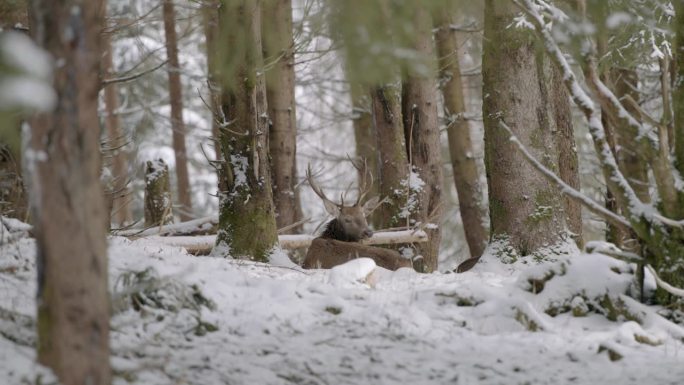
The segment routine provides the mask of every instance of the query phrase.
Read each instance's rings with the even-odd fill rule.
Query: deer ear
[[[378,206],[379,201],[379,197],[375,196],[364,203],[363,207],[364,215],[367,216]]]
[[[340,209],[337,205],[330,201],[326,200],[324,200],[324,206],[326,210],[330,215],[334,217],[338,217],[340,213]]]

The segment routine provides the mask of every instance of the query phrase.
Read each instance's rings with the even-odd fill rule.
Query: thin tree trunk
[[[403,212],[407,205],[408,192],[406,184],[408,180],[408,167],[401,109],[401,97],[400,86],[387,85],[375,87],[371,92],[372,114],[375,129],[377,148],[376,150],[379,154],[379,194],[386,202],[379,207],[376,226],[380,228],[390,228],[400,226],[408,214]]]
[[[429,242],[419,245],[419,251],[423,257],[423,267],[419,269],[425,272],[435,271],[438,266],[438,255],[441,238],[442,198],[443,177],[439,135],[438,109],[434,63],[435,54],[433,49],[431,16],[426,9],[417,7],[414,18],[414,35],[413,48],[430,63],[432,69],[430,74],[419,74],[414,67],[405,80],[402,91],[402,111],[410,163],[415,169],[424,183],[419,193],[417,202],[418,214],[417,221],[421,222],[429,236]]]
[[[219,23],[218,10],[219,4],[218,0],[208,0],[203,3],[202,9],[205,37],[205,46],[207,58],[207,83],[209,90],[211,99],[209,104],[212,110],[212,138],[214,141],[214,146],[216,157],[219,161],[223,158],[220,146],[218,143],[219,132],[220,104],[219,100],[220,93],[217,76],[216,67],[216,38],[218,34]]]
[[[272,68],[266,72],[266,83],[269,117],[271,121],[270,130],[270,152],[273,177],[273,185],[274,201],[276,208],[276,220],[278,228],[283,228],[300,220],[302,215],[298,192],[296,188],[297,181],[296,168],[296,137],[297,133],[295,96],[294,91],[295,78],[294,67],[294,46],[292,20],[292,7],[291,0],[269,0],[264,3],[263,11],[264,19],[270,21],[262,26],[264,33],[264,52],[267,62],[272,62]],[[299,233],[303,230],[301,225],[289,229],[286,233]]]
[[[484,195],[479,182],[479,172],[475,158],[469,123],[465,118],[465,100],[459,62],[459,42],[455,31],[450,28],[451,22],[451,12],[443,12],[437,24],[436,42],[439,59],[439,65],[442,91],[444,99],[444,104],[450,155],[454,178],[465,235],[469,247],[471,258],[480,258],[486,246],[488,238],[488,231],[485,224],[486,218],[486,211],[481,201]]]
[[[507,124],[527,149],[548,168],[558,170],[559,155],[556,137],[559,131],[557,114],[565,108],[553,104],[570,102],[549,95],[551,89],[562,87],[561,83],[553,83],[560,77],[552,75],[556,70],[544,55],[539,55],[536,40],[526,32],[509,27],[518,11],[514,5],[506,0],[487,0],[485,4],[485,21],[483,63],[483,112],[485,131],[485,159],[488,182],[492,239],[505,240],[522,256],[531,254],[543,247],[553,245],[561,241],[565,228],[565,216],[563,212],[563,200],[559,190],[539,175],[536,171],[510,143],[508,135],[500,126],[501,122]]]
[[[181,221],[186,221],[192,219],[192,212],[191,191],[188,172],[187,161],[187,154],[185,142],[186,129],[184,124],[183,117],[182,89],[180,77],[180,69],[178,55],[177,37],[175,27],[175,16],[173,0],[163,0],[163,14],[166,43],[166,50],[168,61],[168,71],[169,93],[171,112],[171,123],[174,153],[175,157],[178,201],[180,205],[179,214]]]
[[[27,169],[32,171],[30,178],[31,204],[37,248],[38,280],[38,361],[53,369],[62,384],[109,384],[111,380],[109,357],[109,304],[106,247],[106,217],[103,189],[100,180],[101,159],[99,146],[100,130],[97,110],[101,56],[101,33],[103,25],[102,2],[72,0],[56,1],[34,0],[31,4],[30,14],[33,35],[37,43],[61,61],[63,65],[55,66],[53,85],[59,97],[54,112],[37,115],[31,123],[30,149],[37,155]]]
[[[265,83],[263,72],[260,19],[260,1],[224,1],[220,21],[221,39],[227,44],[222,51],[223,110],[228,120],[234,123],[229,128],[220,132],[220,142],[227,161],[221,167],[221,177],[227,189],[220,192],[219,227],[216,252],[227,250],[234,257],[247,257],[255,260],[266,261],[269,254],[277,242],[275,211],[271,186],[271,174],[268,156],[268,125]],[[239,127],[239,133],[234,127]]]
[[[110,153],[113,178],[109,199],[113,199],[111,203],[112,211],[109,215],[113,215],[113,222],[120,227],[132,222],[132,212],[129,204],[130,200],[128,182],[126,139],[121,126],[121,122],[118,112],[120,104],[117,84],[109,84],[104,87],[105,116],[105,124],[108,138],[106,146],[112,149]],[[107,31],[103,33],[103,72],[106,78],[114,78],[111,38],[111,33]]]

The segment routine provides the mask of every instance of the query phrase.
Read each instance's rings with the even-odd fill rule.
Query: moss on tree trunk
[[[527,149],[549,169],[558,172],[559,156],[556,137],[559,133],[557,114],[564,110],[569,112],[568,107],[555,104],[570,102],[566,99],[552,97],[552,89],[562,87],[549,60],[544,54],[533,35],[524,30],[508,28],[518,10],[512,3],[504,0],[488,0],[486,4],[483,61],[483,112],[485,131],[485,162],[489,192],[491,227],[491,236],[506,238],[521,256],[528,255],[543,247],[561,242],[566,228],[563,200],[559,190],[536,171],[513,146],[507,133],[499,126],[503,121],[514,133]]]
[[[235,258],[247,258],[265,262],[277,241],[275,211],[271,186],[271,173],[268,155],[269,141],[268,121],[265,84],[263,76],[259,2],[243,1],[225,1],[222,8],[220,24],[221,41],[232,49],[222,49],[222,110],[231,125],[220,131],[219,140],[225,160],[220,170],[221,182],[227,188],[220,192],[219,227],[217,239],[217,251],[223,249]]]

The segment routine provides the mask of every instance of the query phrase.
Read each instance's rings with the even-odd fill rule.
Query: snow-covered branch
[[[546,26],[542,17],[531,0],[512,0],[529,18],[542,42],[549,57],[561,69],[563,81],[572,99],[585,116],[588,123],[588,128],[593,140],[596,152],[603,170],[604,177],[609,188],[615,195],[618,201],[632,223],[639,223],[642,218],[654,220],[653,216],[649,216],[654,210],[640,201],[635,192],[619,169],[615,158],[606,139],[606,134],[600,116],[600,111],[593,101],[580,85],[573,71],[557,43]],[[647,229],[635,228],[635,231],[648,238]]]
[[[559,187],[562,193],[577,201],[596,214],[608,221],[619,226],[631,227],[629,221],[623,217],[607,209],[571,186],[566,183],[552,171],[539,162],[524,146],[505,123],[501,120],[500,125],[510,136],[510,140],[537,171],[538,171],[547,179]]]

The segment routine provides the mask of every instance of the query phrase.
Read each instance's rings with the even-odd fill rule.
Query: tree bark
[[[165,34],[166,41],[165,42],[168,61],[168,71],[169,93],[171,112],[171,123],[174,152],[175,156],[177,184],[179,208],[179,214],[181,221],[186,221],[192,218],[192,212],[191,191],[188,172],[187,161],[187,154],[185,142],[186,128],[184,124],[183,117],[182,87],[180,77],[180,69],[178,55],[177,37],[175,27],[175,16],[173,0],[163,0],[163,14]]]
[[[674,28],[675,30],[675,41],[673,49],[674,61],[673,97],[672,99],[674,119],[674,160],[675,166],[680,175],[684,177],[684,0],[673,0],[675,12]]]
[[[560,72],[553,64],[548,64],[552,66],[551,83],[549,90],[550,103],[553,107],[552,114],[557,132],[555,133],[556,147],[558,151],[558,175],[568,185],[579,191],[580,187],[579,163],[570,107],[569,94],[562,85],[562,80]],[[563,196],[563,203],[566,225],[578,247],[583,248],[583,229],[581,204],[568,196]]]
[[[208,0],[203,3],[202,8],[205,37],[205,46],[207,58],[207,82],[210,94],[210,106],[212,110],[212,137],[214,141],[214,147],[216,156],[216,160],[221,160],[222,156],[220,146],[218,142],[219,133],[220,103],[218,102],[220,93],[219,88],[216,69],[216,56],[215,51],[219,25],[218,10],[219,4],[218,0]]]
[[[413,48],[424,58],[429,58],[431,69],[428,74],[415,67],[409,70],[403,85],[402,94],[402,111],[410,165],[414,167],[424,184],[417,195],[417,221],[423,225],[429,237],[429,242],[419,245],[419,251],[423,258],[423,266],[417,269],[426,272],[436,271],[438,264],[438,254],[441,237],[442,197],[443,180],[439,132],[438,111],[434,62],[435,57],[432,39],[432,21],[427,9],[417,7],[414,17],[414,26],[415,30]]]
[[[566,225],[562,198],[558,189],[539,174],[510,143],[508,134],[500,128],[500,122],[507,124],[527,149],[549,169],[559,171],[559,156],[556,137],[559,133],[557,114],[568,108],[562,104],[570,101],[554,97],[551,90],[562,86],[558,81],[560,77],[552,73],[556,70],[544,55],[540,56],[535,38],[527,32],[509,27],[518,11],[513,4],[505,0],[487,0],[485,4],[485,20],[483,62],[483,112],[485,131],[485,161],[489,191],[489,201],[492,239],[501,239],[506,241],[522,256],[531,254],[543,247],[553,245],[561,241]]]
[[[117,84],[109,84],[104,87],[105,117],[105,125],[108,137],[107,146],[112,150],[107,154],[111,157],[112,179],[111,189],[108,193],[112,209],[111,213],[113,222],[120,227],[132,222],[132,212],[129,204],[130,200],[128,182],[126,139],[121,126],[121,122],[118,112],[120,104]],[[104,52],[103,53],[103,72],[106,78],[114,78],[111,34],[108,30],[102,34]]]
[[[390,85],[376,87],[371,91],[372,115],[375,128],[377,151],[379,155],[379,193],[381,198],[385,199],[385,203],[379,207],[376,226],[380,228],[391,228],[403,225],[402,221],[408,217],[408,212],[403,212],[407,205],[408,191],[408,165],[402,120],[400,86]]]
[[[59,97],[54,111],[37,115],[31,122],[30,148],[35,156],[27,160],[30,177],[30,198],[37,248],[38,280],[38,360],[53,369],[62,384],[109,384],[111,380],[109,357],[109,304],[106,247],[106,217],[103,188],[100,182],[101,155],[99,146],[100,130],[97,109],[101,58],[102,2],[78,0],[53,1],[35,0],[31,4],[30,15],[33,35],[37,43],[62,62],[55,70],[53,85]]]
[[[297,134],[295,97],[294,48],[291,0],[269,0],[264,2],[263,12],[264,20],[270,21],[262,26],[264,33],[264,52],[267,62],[272,62],[272,68],[266,72],[266,83],[269,117],[271,121],[269,131],[270,139],[270,155],[273,174],[273,191],[276,210],[276,221],[278,228],[283,228],[300,220],[302,216],[299,194],[296,188],[297,181],[296,164],[296,138]],[[289,229],[286,233],[300,233],[303,228],[299,225]]]
[[[268,158],[268,127],[266,94],[262,60],[260,2],[243,0],[236,1],[224,0],[220,20],[221,37],[231,49],[222,49],[222,105],[225,116],[233,124],[220,132],[220,142],[227,161],[221,167],[221,177],[228,189],[220,192],[219,230],[216,250],[220,252],[226,250],[234,257],[246,257],[264,262],[277,241],[275,214],[271,184],[271,173]]]
[[[440,82],[443,96],[450,155],[454,178],[464,230],[470,252],[471,258],[480,258],[486,246],[488,238],[488,231],[485,224],[486,216],[486,211],[481,201],[484,195],[479,182],[479,172],[474,154],[474,150],[468,121],[464,116],[466,112],[464,92],[460,70],[458,49],[459,45],[456,33],[450,28],[452,11],[448,10],[441,14],[441,18],[436,24],[436,44],[439,58]]]
[[[369,197],[378,196],[379,192],[379,167],[378,146],[371,108],[371,102],[367,88],[355,83],[352,77],[348,77],[350,80],[350,92],[352,107],[352,120],[354,131],[356,156],[365,160],[368,170],[370,170],[373,176],[373,181],[368,194]],[[376,228],[380,228],[379,217],[379,212],[375,211],[369,218],[370,223]],[[358,178],[359,184],[365,176],[362,170],[358,170]]]

